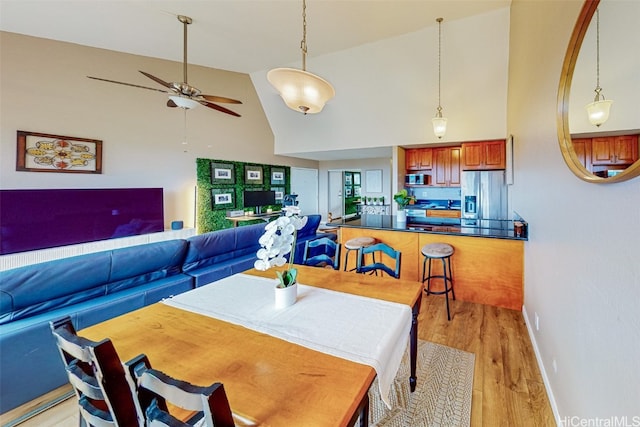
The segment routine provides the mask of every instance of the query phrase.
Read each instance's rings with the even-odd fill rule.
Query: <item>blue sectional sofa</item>
[[[68,382],[61,359],[50,331],[49,322],[65,316],[71,316],[75,328],[79,330],[111,318],[253,267],[259,247],[258,240],[264,231],[265,224],[261,223],[201,234],[184,240],[180,239],[141,245],[56,260],[0,272],[0,413],[4,413],[57,388]],[[338,236],[317,233],[321,215],[309,215],[307,225],[299,231],[294,261],[301,264],[305,241],[321,237],[329,237],[335,240]]]

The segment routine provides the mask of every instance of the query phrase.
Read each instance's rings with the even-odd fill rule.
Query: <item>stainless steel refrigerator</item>
[[[505,171],[501,170],[497,171],[463,171],[461,174],[461,207],[462,211],[461,216],[465,219],[508,219],[507,194],[507,187],[505,177]]]

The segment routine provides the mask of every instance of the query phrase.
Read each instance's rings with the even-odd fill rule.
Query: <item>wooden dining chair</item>
[[[325,237],[308,241],[305,244],[303,258],[303,264],[306,265],[320,267],[331,267],[337,271],[339,269],[340,259],[340,253],[341,245],[328,238]]]
[[[369,272],[377,274],[378,271],[383,272],[394,278],[399,279],[400,277],[401,259],[401,252],[394,249],[385,243],[381,242],[373,245],[360,248],[358,255],[356,271],[359,273],[367,273]],[[389,258],[395,262],[395,268],[392,268],[385,264],[385,256]],[[367,254],[372,254],[373,263],[365,264],[365,258]]]
[[[128,376],[137,393],[138,401],[145,415],[147,426],[156,427],[180,427],[202,425],[209,427],[235,427],[233,416],[223,385],[219,382],[207,387],[196,386],[184,381],[178,380],[152,368],[146,355],[142,354],[125,363]],[[197,412],[186,421],[181,420],[169,411],[167,402],[180,408]]]
[[[68,375],[69,381],[73,387],[78,400],[81,427],[123,427],[144,426],[144,418],[140,407],[134,397],[126,377],[125,371],[112,343],[108,338],[97,343],[78,336],[69,316],[49,323]]]

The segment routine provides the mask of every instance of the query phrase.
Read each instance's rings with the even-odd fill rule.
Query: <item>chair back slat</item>
[[[303,258],[303,264],[306,265],[321,267],[325,267],[329,266],[336,270],[339,270],[340,258],[340,253],[341,245],[326,237],[325,237],[313,240],[310,240],[305,243]]]
[[[231,410],[223,385],[218,383],[203,387],[170,377],[162,372],[151,368],[149,360],[145,355],[141,354],[125,364],[131,384],[135,384],[137,396],[143,411],[145,412],[148,426],[168,427],[187,426],[194,426],[199,420],[204,419],[204,425],[215,427],[235,427]],[[185,422],[176,419],[168,410],[167,402],[184,409],[198,412],[193,418]]]
[[[359,248],[356,271],[359,273],[365,273],[372,272],[377,274],[378,271],[383,272],[394,278],[399,279],[401,270],[401,252],[392,248],[392,247],[383,242],[382,242],[369,246]],[[394,268],[392,268],[383,262],[383,254],[392,259],[395,263]],[[373,254],[373,262],[370,264],[364,264],[367,254]],[[376,261],[376,253],[378,261]]]
[[[79,412],[81,417],[81,425],[88,425],[98,427],[127,427],[144,426],[144,417],[127,381],[123,366],[111,341],[107,339],[97,342],[86,339],[77,335],[69,316],[50,323],[51,330],[61,355],[69,380],[75,391],[78,401]]]

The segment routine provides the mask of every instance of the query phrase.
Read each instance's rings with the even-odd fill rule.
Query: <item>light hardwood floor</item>
[[[476,357],[475,364],[471,423],[471,427],[552,426],[556,425],[537,364],[522,313],[517,311],[452,300],[452,321],[447,321],[445,303],[442,296],[424,296],[419,321],[419,338],[474,353]],[[75,400],[70,399],[23,423],[19,427],[76,427],[78,423]],[[2,417],[3,424],[10,420]]]

